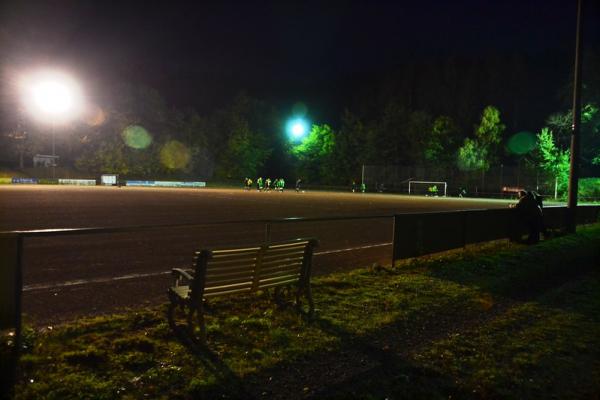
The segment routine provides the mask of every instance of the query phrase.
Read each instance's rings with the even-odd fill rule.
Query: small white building
[[[52,167],[57,165],[57,163],[59,156],[48,155],[36,154],[33,158],[33,163],[34,167],[42,166],[43,167]]]

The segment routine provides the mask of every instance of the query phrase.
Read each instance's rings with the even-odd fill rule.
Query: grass
[[[15,398],[22,399],[253,398],[449,398],[595,398],[600,394],[600,260],[600,226],[581,229],[577,235],[558,238],[530,248],[499,243],[460,252],[406,261],[394,269],[375,267],[313,279],[313,291],[318,312],[312,321],[301,316],[291,307],[276,307],[267,293],[240,299],[211,302],[213,312],[207,320],[209,351],[179,340],[167,324],[164,307],[129,310],[116,315],[89,318],[62,326],[26,331]]]

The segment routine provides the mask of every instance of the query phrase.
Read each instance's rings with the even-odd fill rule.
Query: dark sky
[[[562,57],[553,62],[572,66],[576,0],[511,1],[343,1],[301,2],[271,1],[220,2],[184,1],[2,1],[0,8],[0,46],[5,87],[8,79],[7,71],[17,71],[33,65],[61,65],[83,78],[90,93],[116,80],[147,84],[158,89],[170,104],[181,106],[189,105],[204,110],[224,104],[237,92],[244,90],[257,97],[282,102],[304,101],[309,105],[336,108],[342,102],[340,86],[366,76],[382,74],[403,62],[452,55],[481,56],[492,53],[522,53],[530,56],[556,54]],[[587,20],[588,40],[598,41],[598,5],[596,0],[586,0],[589,4]]]

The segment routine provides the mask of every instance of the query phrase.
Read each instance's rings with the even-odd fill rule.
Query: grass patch
[[[412,260],[392,269],[360,269],[313,279],[313,291],[317,308],[315,320],[306,320],[291,307],[276,307],[268,293],[246,298],[216,300],[210,304],[213,313],[206,318],[210,351],[187,345],[174,335],[167,323],[165,307],[134,310],[117,315],[90,318],[44,331],[28,331],[16,392],[16,399],[51,398],[69,399],[90,398],[247,398],[251,397],[300,398],[312,396],[316,398],[548,398],[589,398],[600,393],[600,292],[598,253],[600,249],[600,226],[581,229],[579,235],[560,238],[531,247],[495,244],[446,255]]]

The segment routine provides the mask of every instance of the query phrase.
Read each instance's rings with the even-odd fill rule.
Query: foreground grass
[[[600,395],[600,279],[598,257],[600,246],[600,227],[582,229],[578,235],[548,241],[532,248],[499,244],[443,256],[411,260],[393,269],[379,268],[362,269],[314,279],[313,291],[318,309],[315,320],[306,320],[291,307],[276,307],[267,294],[211,303],[214,313],[208,320],[209,350],[190,345],[176,337],[166,322],[165,309],[137,309],[117,315],[87,319],[63,326],[27,331],[16,398],[80,399],[193,398],[405,398],[588,398]]]

